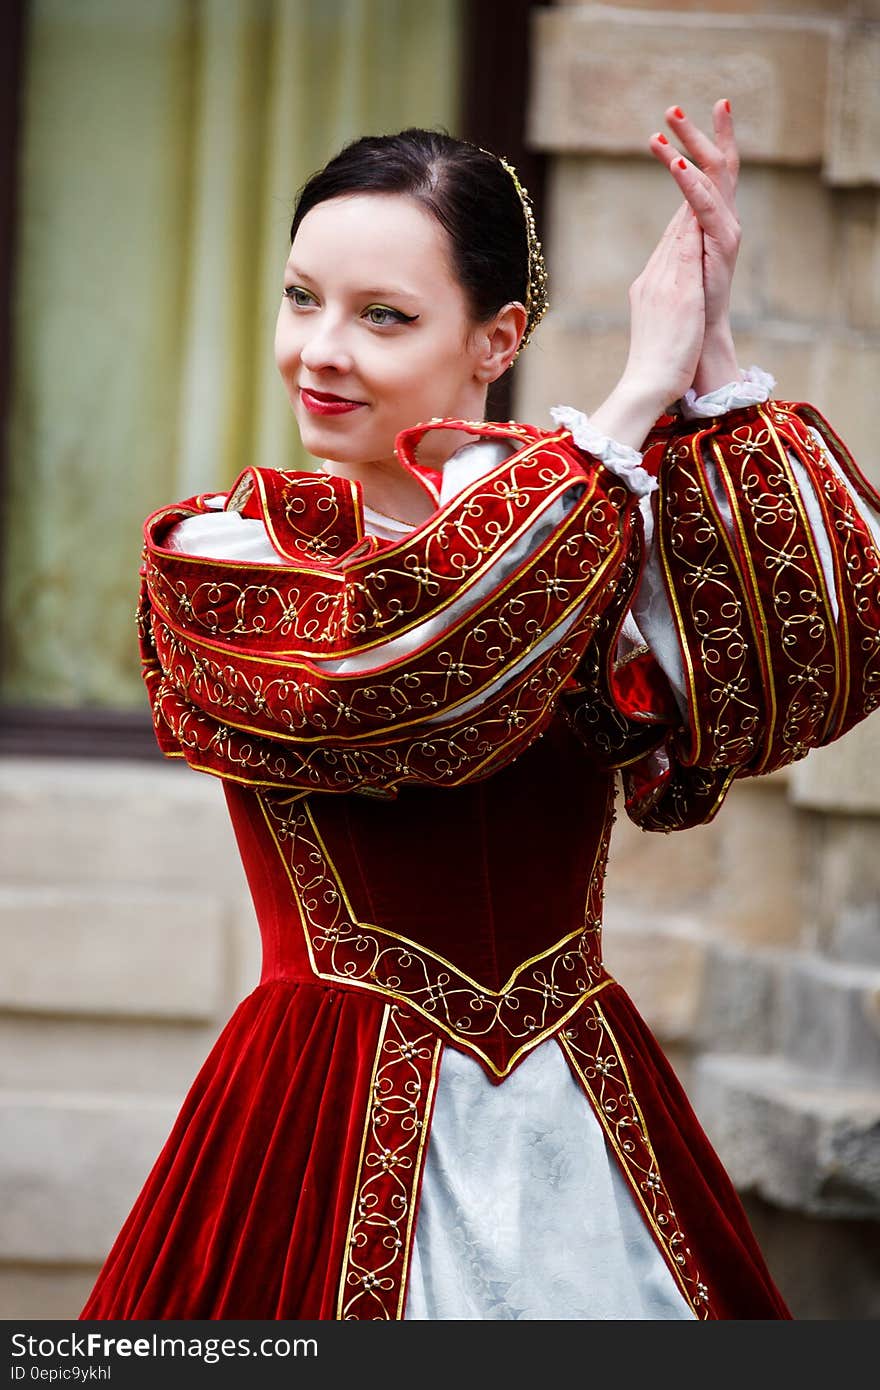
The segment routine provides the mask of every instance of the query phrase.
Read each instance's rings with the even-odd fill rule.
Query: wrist
[[[628,378],[624,375],[606,399],[590,416],[591,424],[603,434],[617,442],[639,450],[660,414],[665,410],[669,402],[657,388],[641,379]]]
[[[740,379],[740,374],[736,350],[729,322],[725,321],[714,327],[707,328],[700,357],[692,386],[697,396],[705,395],[723,386]]]

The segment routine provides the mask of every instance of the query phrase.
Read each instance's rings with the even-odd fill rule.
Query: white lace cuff
[[[610,472],[622,479],[630,491],[640,497],[648,495],[657,489],[657,481],[642,466],[642,453],[600,433],[592,424],[586,414],[570,406],[560,405],[551,408],[550,415],[556,424],[569,430],[578,447],[598,458]]]
[[[724,414],[731,410],[766,401],[776,384],[776,379],[755,364],[741,371],[739,379],[721,386],[709,393],[698,397],[692,387],[685,393],[679,403],[682,416],[687,419],[712,417]]]

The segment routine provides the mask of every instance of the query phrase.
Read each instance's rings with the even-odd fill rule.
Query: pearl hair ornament
[[[526,327],[514,358],[514,362],[529,341],[533,332],[543,317],[549,305],[547,290],[548,277],[541,243],[537,236],[532,204],[528,192],[521,183],[514,167],[503,157],[498,157],[501,165],[511,177],[523,208],[527,235],[528,255],[528,275],[525,305],[527,316]]]

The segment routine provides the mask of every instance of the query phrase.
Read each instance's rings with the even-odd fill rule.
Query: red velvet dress
[[[148,519],[140,624],[144,672],[163,751],[221,777],[264,940],[262,980],[231,1017],[200,1072],[81,1313],[81,1318],[403,1318],[438,1083],[449,1049],[466,1055],[501,1089],[539,1046],[557,1049],[689,1314],[699,1318],[787,1318],[734,1190],[665,1057],[625,992],[601,963],[602,885],[619,775],[628,813],[647,829],[683,828],[714,816],[733,779],[778,767],[842,733],[877,704],[880,683],[880,561],[867,517],[880,503],[826,422],[808,407],[772,402],[697,423],[664,416],[645,450],[644,467],[657,482],[646,506],[568,431],[478,427],[506,441],[509,453],[398,545],[366,535],[360,489],[337,478],[247,470],[222,505],[261,522],[279,556],[274,566],[194,559],[163,546],[171,526],[217,503],[200,497]],[[626,642],[624,622],[644,590],[649,540],[677,636],[684,701],[647,643]],[[434,485],[401,438],[401,460]]]

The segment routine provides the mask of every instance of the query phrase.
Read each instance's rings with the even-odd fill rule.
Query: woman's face
[[[397,432],[434,417],[482,418],[488,377],[480,376],[487,338],[480,336],[464,292],[451,267],[447,237],[437,220],[409,196],[390,194],[357,194],[327,200],[309,211],[298,228],[284,272],[284,293],[275,334],[275,354],[306,448],[314,456],[355,464],[391,458]]]

